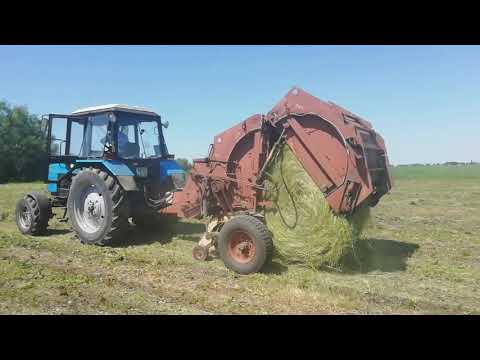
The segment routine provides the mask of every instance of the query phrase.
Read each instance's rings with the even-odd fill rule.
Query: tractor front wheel
[[[50,203],[47,197],[40,193],[29,193],[23,198],[17,201],[16,210],[16,223],[18,228],[22,234],[31,235],[42,235],[46,230],[51,213],[51,208]]]
[[[241,274],[248,274],[257,272],[261,270],[263,266],[271,260],[273,249],[273,243],[270,235],[265,225],[255,217],[247,215],[242,215],[232,219],[225,224],[220,231],[218,239],[218,252],[225,265],[232,270]]]
[[[68,214],[72,227],[82,243],[101,245],[110,245],[118,242],[125,233],[128,226],[128,200],[123,190],[116,179],[103,170],[95,168],[90,168],[86,169],[82,169],[73,179],[67,203],[67,208]]]

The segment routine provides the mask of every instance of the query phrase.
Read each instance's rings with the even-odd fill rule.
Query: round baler
[[[216,249],[227,267],[239,273],[246,274],[259,271],[270,261],[273,251],[272,235],[265,223],[265,210],[274,205],[266,197],[267,172],[283,147],[287,145],[303,168],[323,194],[332,212],[337,215],[352,215],[358,208],[375,206],[381,197],[392,188],[387,154],[383,138],[375,132],[369,122],[331,102],[324,102],[295,86],[267,115],[253,115],[235,126],[215,136],[206,158],[195,159],[184,189],[174,194],[173,205],[163,210],[181,217],[206,219],[206,232],[193,252],[195,259],[205,260],[212,246]]]

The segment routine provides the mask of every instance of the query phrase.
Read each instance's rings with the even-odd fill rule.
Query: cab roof
[[[150,110],[136,106],[131,106],[123,104],[106,104],[108,105],[103,105],[90,107],[79,109],[71,113],[73,115],[79,115],[83,114],[96,113],[108,111],[120,111],[132,113],[142,114],[155,116],[159,116],[158,114]]]

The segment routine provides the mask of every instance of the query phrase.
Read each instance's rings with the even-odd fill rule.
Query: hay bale
[[[362,232],[370,217],[370,210],[367,206],[357,209],[354,215],[349,218],[342,216],[336,216],[331,210],[323,194],[304,169],[288,146],[284,144],[276,157],[267,170],[267,186],[266,199],[272,201],[274,206],[265,212],[266,223],[273,235],[275,247],[275,256],[284,263],[301,263],[313,268],[318,268],[326,266],[338,268],[344,265],[345,259],[354,252]]]

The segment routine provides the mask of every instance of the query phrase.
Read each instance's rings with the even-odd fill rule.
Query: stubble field
[[[191,251],[205,227],[197,222],[180,222],[169,232],[150,232],[131,227],[126,244],[116,247],[83,246],[74,237],[67,224],[52,218],[47,236],[39,237],[23,236],[17,230],[14,219],[15,201],[29,190],[45,190],[43,183],[23,184],[0,184],[0,313],[5,314],[307,314],[315,313],[362,314],[480,313],[480,166],[453,166],[398,167],[394,169],[395,187],[373,210],[373,225],[365,234],[368,247],[368,259],[359,270],[344,272],[318,271],[295,265],[287,267],[276,261],[262,273],[245,276],[238,275],[226,269],[219,258],[200,263],[192,258]]]

